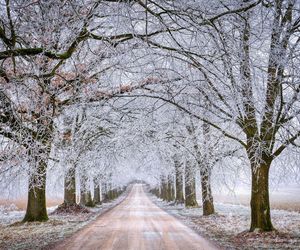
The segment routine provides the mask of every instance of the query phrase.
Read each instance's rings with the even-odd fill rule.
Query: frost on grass
[[[52,207],[48,209],[49,217],[49,221],[45,222],[39,222],[23,223],[19,222],[24,218],[25,211],[18,211],[12,210],[8,211],[2,207],[0,207],[0,249],[48,249],[69,236],[70,236],[83,227],[97,218],[101,214],[120,202],[124,199],[124,195],[122,195],[112,202],[103,204],[93,208],[88,208],[89,213],[84,212],[78,213],[53,213],[57,207]]]
[[[259,233],[256,232],[252,233],[248,232],[250,225],[250,208],[242,205],[237,205],[218,203],[215,204],[217,214],[210,216],[202,216],[202,208],[186,208],[182,205],[174,205],[174,203],[167,203],[154,197],[153,196],[153,201],[168,212],[181,220],[186,224],[205,237],[213,241],[217,245],[224,249],[299,249],[300,243],[300,213],[282,210],[273,210],[271,211],[274,227],[278,230],[273,232]]]
[[[1,227],[7,225],[13,224],[13,223],[21,221],[24,217],[25,216],[25,212],[24,210],[20,210],[15,204],[11,204],[9,205],[1,205],[0,208],[0,225]],[[47,210],[49,214],[53,212],[57,207],[58,206],[55,206],[47,208]]]

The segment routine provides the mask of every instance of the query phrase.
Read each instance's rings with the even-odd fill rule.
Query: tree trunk
[[[104,183],[103,186],[102,195],[103,193],[103,202],[107,202],[108,200],[108,190],[107,183]]]
[[[211,185],[210,176],[211,174],[209,169],[207,168],[202,168],[200,172],[201,178],[202,197],[203,213],[204,216],[210,215],[215,213],[214,207],[213,198],[211,190]]]
[[[175,184],[176,188],[175,201],[177,204],[182,203],[184,203],[183,190],[183,179],[182,172],[180,168],[180,163],[176,161],[175,162]]]
[[[110,201],[114,199],[113,194],[113,188],[111,183],[109,183],[107,187],[108,187],[108,200]]]
[[[168,176],[167,179],[167,197],[166,197],[169,202],[174,200],[174,191],[173,184],[171,176]]]
[[[100,186],[98,182],[95,180],[94,181],[94,203],[97,204],[101,204],[100,190]]]
[[[67,173],[65,174],[64,191],[64,205],[67,206],[71,206],[76,205],[76,184],[75,171],[75,167],[73,164],[69,169]]]
[[[167,183],[165,179],[162,180],[161,189],[161,198],[166,201],[168,200],[168,187]]]
[[[210,215],[215,213],[212,193],[211,190],[211,176],[212,166],[209,159],[213,158],[212,150],[211,145],[211,135],[210,126],[207,122],[203,122],[202,127],[202,131],[203,137],[204,139],[203,144],[202,163],[201,160],[201,156],[200,152],[197,154],[199,158],[198,161],[199,166],[200,170],[201,185],[202,193],[202,197],[203,215],[206,216]],[[206,106],[208,110],[209,109],[210,103],[206,102],[205,103],[205,108]],[[204,112],[203,116],[206,116],[206,113]]]
[[[170,190],[171,188],[170,192],[171,190],[171,201],[174,201],[175,199],[175,192],[174,183],[172,180],[170,183],[171,185]]]
[[[110,201],[114,199],[114,190],[110,189],[108,192],[108,200]]]
[[[251,232],[256,231],[270,231],[274,230],[271,220],[270,212],[269,191],[269,169],[272,162],[261,164],[258,166],[253,164],[252,169],[252,179],[251,202],[251,225],[250,230]]]
[[[95,205],[92,199],[90,188],[88,186],[88,179],[84,174],[81,178],[81,183],[80,192],[81,196],[80,200],[80,204],[86,206],[93,207]]]
[[[94,207],[95,205],[95,204],[92,198],[91,191],[89,190],[87,190],[85,194],[86,196],[86,203],[83,205],[90,207]]]
[[[87,203],[87,199],[86,190],[87,190],[86,183],[87,185],[86,181],[86,177],[85,176],[81,176],[80,181],[80,205],[84,205]]]
[[[45,161],[41,160],[35,164],[37,164],[37,169],[31,175],[29,179],[28,200],[26,213],[23,222],[42,221],[47,221],[48,219],[47,211],[46,206],[46,173],[47,165]]]
[[[118,196],[118,191],[115,187],[115,189],[113,189],[113,199],[116,199]]]
[[[195,174],[192,166],[190,162],[187,162],[185,169],[185,206],[188,207],[197,207],[198,205],[197,201],[196,200],[195,180]]]

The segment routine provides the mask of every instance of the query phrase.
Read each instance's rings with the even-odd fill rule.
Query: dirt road
[[[212,244],[197,234],[178,220],[161,209],[150,200],[144,192],[142,184],[135,184],[129,194],[123,202],[99,218],[94,222],[54,249],[79,249],[124,250],[128,249],[133,250],[186,250],[205,250],[216,249]]]

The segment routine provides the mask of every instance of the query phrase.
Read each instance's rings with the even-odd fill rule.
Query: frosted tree
[[[135,35],[139,37],[157,35],[158,30],[144,34],[129,24],[137,17],[128,14],[133,11],[131,5],[126,2],[122,3],[118,1],[80,1],[64,2],[53,0],[44,2],[38,1],[2,1],[0,6],[5,6],[0,13],[1,17],[0,32],[1,87],[0,92],[1,121],[0,133],[11,142],[20,144],[26,152],[28,164],[29,183],[28,194],[28,208],[24,221],[47,220],[45,197],[46,172],[54,136],[56,132],[56,120],[64,109],[81,102],[96,102],[114,94],[119,94],[131,90],[131,86],[121,87],[119,82],[108,81],[106,86],[101,85],[100,78],[102,71],[111,68],[117,62],[105,60],[116,55],[119,45],[135,39]],[[111,87],[115,87],[114,91],[110,92]],[[98,66],[102,63],[102,67]]]
[[[177,9],[178,25],[189,28],[184,33],[172,36],[168,43],[163,43],[153,40],[147,42],[155,47],[177,52],[176,59],[190,65],[191,74],[189,78],[190,86],[194,86],[198,93],[199,98],[203,98],[210,104],[208,109],[209,119],[200,114],[193,111],[194,103],[187,105],[175,99],[166,98],[168,101],[219,131],[226,137],[239,144],[245,149],[252,175],[251,214],[251,222],[250,231],[270,231],[274,229],[271,221],[269,195],[269,173],[272,162],[280,156],[282,152],[294,146],[298,147],[299,139],[299,81],[298,77],[299,65],[299,41],[298,37],[300,17],[298,1],[289,1],[278,0],[274,1],[228,1],[226,5],[222,2],[206,3],[199,1],[199,3],[178,4]],[[202,110],[207,110],[207,106],[197,104]],[[183,16],[181,11],[186,8],[189,12]],[[174,6],[168,5],[164,9],[171,10]],[[192,39],[187,38],[189,33]]]

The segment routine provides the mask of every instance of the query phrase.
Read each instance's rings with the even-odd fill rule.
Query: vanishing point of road
[[[213,244],[203,238],[181,222],[161,209],[150,200],[144,191],[142,184],[135,184],[126,198],[119,204],[101,216],[96,220],[74,235],[60,244],[54,249],[61,250],[88,250],[92,249],[109,250],[206,250],[217,249]]]

